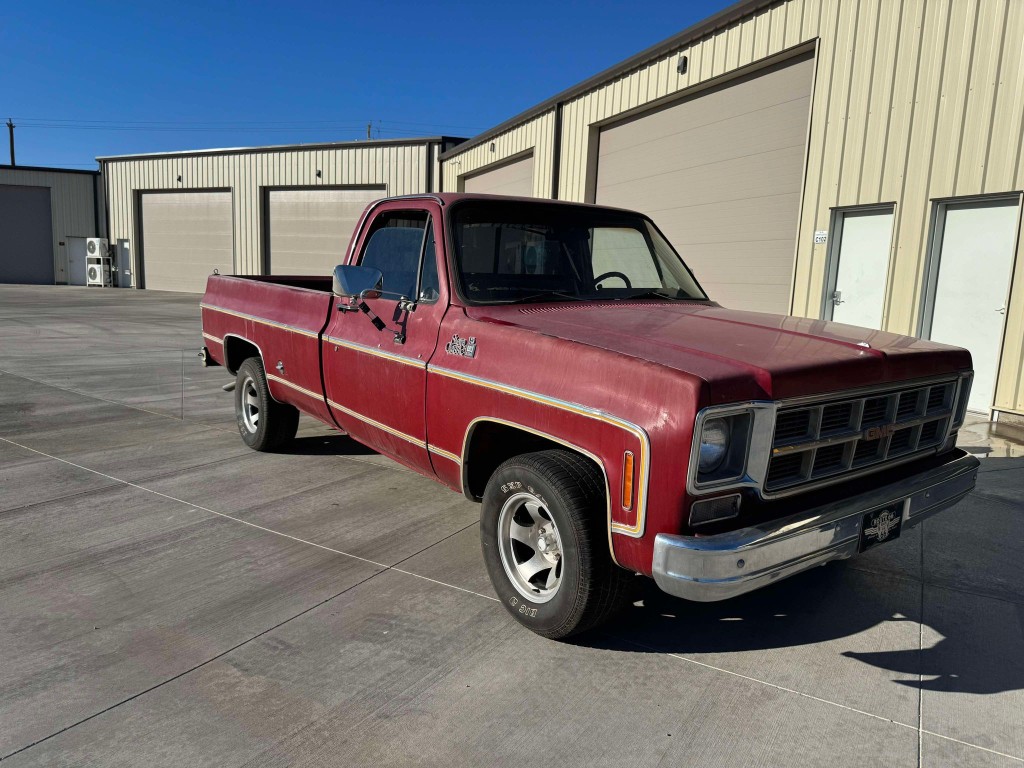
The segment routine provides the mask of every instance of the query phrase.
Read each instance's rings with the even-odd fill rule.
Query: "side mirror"
[[[371,267],[348,265],[337,265],[333,274],[333,293],[338,297],[350,299],[372,299],[379,298],[383,290],[383,276],[380,270]]]

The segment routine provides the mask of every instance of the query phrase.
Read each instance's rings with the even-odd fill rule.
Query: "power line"
[[[21,123],[34,127],[67,127],[101,129],[133,129],[137,127],[145,127],[150,130],[161,129],[186,130],[191,129],[209,129],[310,130],[317,128],[333,128],[341,130],[358,130],[361,125],[338,120],[289,120],[267,121],[219,121],[157,120],[151,121],[109,120],[27,117],[16,117]],[[400,127],[405,126],[425,128],[444,128],[470,132],[479,132],[478,128],[460,125],[399,120],[376,120],[376,124]]]

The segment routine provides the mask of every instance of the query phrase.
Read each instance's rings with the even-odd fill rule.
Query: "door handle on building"
[[[1006,310],[1006,306],[1004,304],[1003,306],[995,310],[997,313],[1001,314],[1005,314]]]
[[[832,300],[835,305],[839,305],[844,302],[841,298],[841,291],[835,290],[832,295]]]

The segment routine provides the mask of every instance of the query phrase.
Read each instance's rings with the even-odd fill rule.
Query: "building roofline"
[[[647,63],[677,49],[683,48],[704,35],[728,25],[765,7],[779,3],[784,0],[740,0],[721,11],[605,70],[563,91],[441,154],[440,160],[449,159],[554,108],[559,104],[568,101],[628,72],[635,70]]]
[[[18,165],[0,164],[0,171],[7,170],[22,171],[45,172],[65,173],[99,175],[99,170],[75,169],[52,167]]]
[[[402,139],[368,140],[337,142],[309,143],[260,146],[173,151],[107,156],[100,156],[95,159],[99,162],[144,159],[204,156],[314,150],[409,145],[414,146],[464,142],[464,138],[448,136],[431,136]]]

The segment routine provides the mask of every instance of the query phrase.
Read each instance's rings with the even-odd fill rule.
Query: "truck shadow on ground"
[[[854,637],[885,623],[912,622],[916,629],[921,612],[921,585],[918,581],[855,569],[837,562],[732,600],[714,603],[692,603],[663,594],[651,580],[640,579],[634,603],[603,628],[581,636],[577,644],[625,652],[671,653],[730,668],[727,655],[826,644],[830,646],[801,653],[798,658],[811,669],[830,664],[837,655],[915,679],[893,679],[896,684],[932,691],[989,694],[1024,689],[1024,652],[1018,631],[1013,638],[979,638],[980,627],[966,620],[925,618],[925,648],[918,648],[918,632],[879,631],[870,642]],[[861,652],[844,647],[843,638],[851,638],[850,647],[883,646],[890,641],[895,649]],[[1024,606],[1017,606],[1018,621],[1024,624]],[[929,644],[934,632],[942,638]]]
[[[324,433],[326,434],[296,437],[280,450],[281,453],[293,455],[322,456],[365,456],[380,455],[376,451],[356,441],[347,435],[338,433]]]

